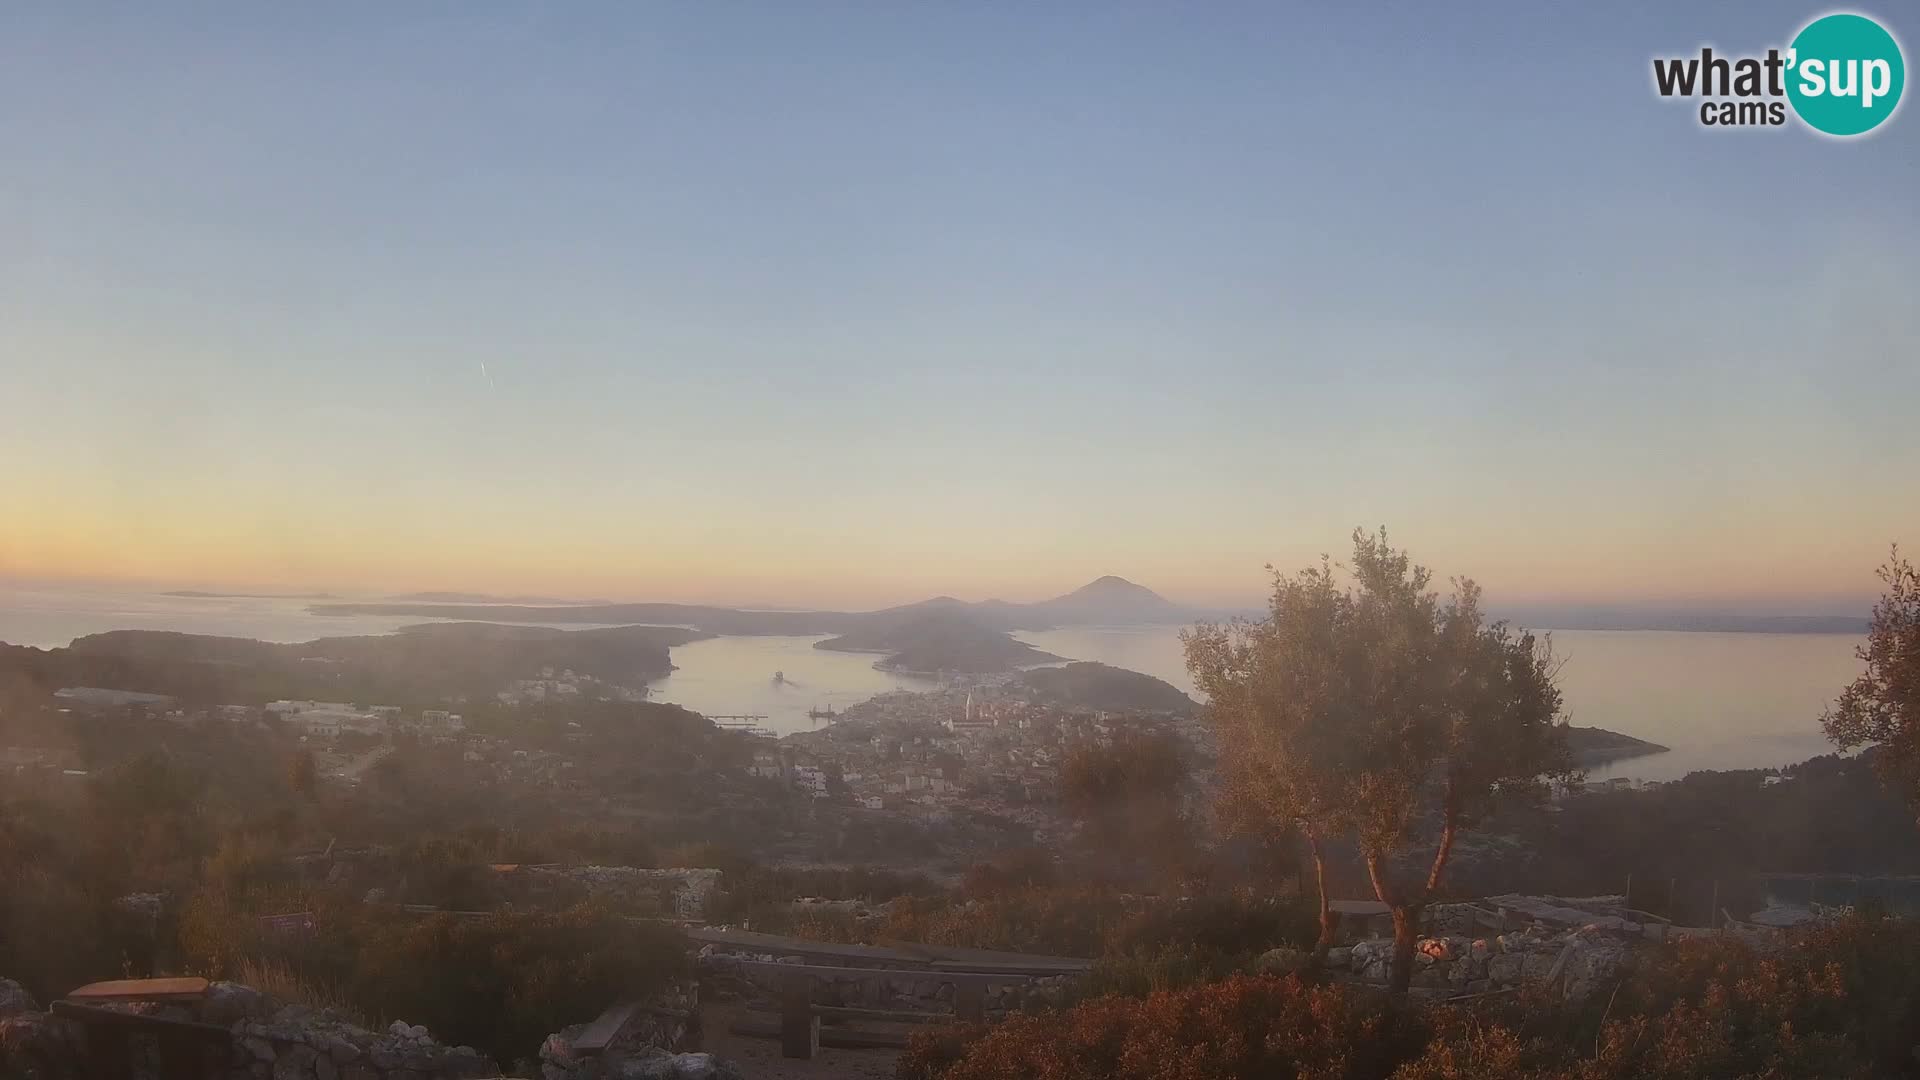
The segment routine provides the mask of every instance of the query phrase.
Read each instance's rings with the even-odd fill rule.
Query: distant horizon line
[[[456,589],[376,589],[339,587],[174,585],[164,582],[0,577],[0,585],[17,589],[149,595],[182,599],[250,599],[336,603],[419,603],[518,606],[587,607],[656,604],[719,608],[750,612],[872,612],[954,598],[965,604],[1042,604],[1070,594],[1072,589],[1035,600],[1008,600],[994,595],[971,601],[943,592],[892,603],[730,601],[705,599],[647,600],[521,592],[502,593]],[[1874,603],[1873,596],[1777,598],[1749,594],[1723,598],[1522,600],[1512,603],[1488,603],[1488,611],[1512,623],[1544,618],[1556,620],[1683,619],[1795,620],[1857,619],[1864,625]],[[1189,603],[1161,597],[1184,615],[1200,618],[1254,616],[1266,611],[1266,598],[1220,603]],[[1120,575],[1102,575],[1138,585]]]

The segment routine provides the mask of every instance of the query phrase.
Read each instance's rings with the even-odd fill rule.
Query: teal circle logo
[[[1876,21],[1858,14],[1836,13],[1814,20],[1799,32],[1790,45],[1787,95],[1796,114],[1811,127],[1830,136],[1849,137],[1868,133],[1889,118],[1898,107],[1904,86],[1904,59],[1897,40]]]

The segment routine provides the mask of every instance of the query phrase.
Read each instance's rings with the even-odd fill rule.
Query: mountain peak
[[[1105,575],[1069,593],[1045,602],[1042,606],[1059,612],[1106,617],[1117,621],[1165,615],[1175,610],[1175,605],[1150,589],[1114,575]]]

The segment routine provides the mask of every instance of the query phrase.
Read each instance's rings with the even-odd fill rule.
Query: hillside
[[[1059,622],[1102,623],[1128,623],[1178,621],[1184,617],[1183,610],[1150,589],[1109,574],[1061,596],[1029,606]]]
[[[1198,704],[1172,684],[1148,675],[1095,662],[1071,662],[1062,667],[1037,668],[1024,674],[1020,680],[1039,700],[1052,704],[1112,711],[1130,711],[1189,714]]]

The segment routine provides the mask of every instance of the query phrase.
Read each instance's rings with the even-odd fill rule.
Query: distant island
[[[1566,740],[1576,766],[1584,767],[1653,754],[1669,752],[1669,747],[1601,728],[1567,726],[1565,730]]]
[[[956,612],[932,612],[901,622],[882,622],[816,643],[814,648],[835,651],[881,653],[887,656],[874,665],[881,670],[927,674],[946,672],[974,674],[997,673],[1062,659],[1018,640],[1004,632],[987,628]]]
[[[1101,663],[1077,661],[1062,666],[1036,668],[1023,674],[1019,680],[1039,701],[1049,704],[1117,712],[1147,712],[1189,715],[1199,707],[1192,698],[1168,682],[1145,674]]]
[[[293,593],[289,594],[209,591],[197,590],[175,590],[161,593],[160,595],[177,598],[216,599],[270,599],[293,600],[335,600],[337,596],[331,593]]]
[[[676,603],[482,603],[483,593],[422,593],[387,601],[316,604],[309,609],[314,615],[476,618],[499,622],[642,624],[688,626],[713,634],[848,634],[879,627],[896,627],[929,615],[959,616],[979,626],[998,631],[1049,629],[1061,625],[1176,623],[1189,622],[1205,613],[1176,605],[1144,587],[1110,574],[1053,599],[1028,604],[995,600],[969,602],[946,596],[894,607],[863,612],[751,609]]]
[[[190,701],[253,704],[281,698],[422,703],[453,699],[488,699],[517,680],[539,677],[545,669],[564,670],[635,691],[673,671],[668,649],[708,635],[686,629],[640,626],[572,630],[477,623],[438,623],[406,627],[390,635],[325,638],[296,645],[163,631],[119,630],[79,637],[69,647],[48,649],[0,645],[0,682],[13,679],[51,691],[68,685],[158,693]]]
[[[552,605],[477,603],[451,599],[479,596],[465,593],[421,593],[406,601],[317,604],[308,609],[318,616],[372,615],[485,620],[500,623],[597,623],[689,628],[705,635],[835,635],[815,646],[824,650],[885,653],[875,667],[898,672],[1004,673],[1063,659],[1012,638],[1010,630],[1046,629],[1061,625],[1179,623],[1198,615],[1133,582],[1109,574],[1051,600],[1023,604],[994,600],[972,603],[944,596],[906,605],[864,612],[756,610],[669,603],[568,604]]]
[[[581,604],[604,604],[604,601],[570,601],[548,597],[534,596],[502,596],[493,594],[469,592],[444,592],[428,591],[393,595],[385,598],[387,602],[408,603],[438,603],[467,605],[478,604],[528,604],[574,606]]]

